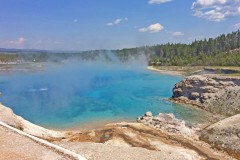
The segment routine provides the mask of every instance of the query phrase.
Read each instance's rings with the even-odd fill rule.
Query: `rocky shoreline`
[[[157,159],[161,157],[164,159],[183,159],[181,160],[189,159],[221,159],[223,160],[231,158],[229,156],[221,152],[216,151],[213,149],[206,143],[199,141],[199,137],[195,129],[187,127],[184,121],[176,119],[173,114],[160,114],[157,116],[152,116],[150,112],[146,113],[142,118],[138,118],[140,123],[125,123],[127,122],[110,124],[98,129],[83,131],[68,131],[62,132],[49,130],[33,124],[14,114],[10,108],[0,105],[0,121],[19,129],[31,135],[44,139],[57,145],[73,151],[89,159],[112,159],[113,156],[116,159],[145,159],[149,157],[153,159]],[[154,123],[150,122],[154,119]],[[105,154],[106,151],[110,154]],[[83,148],[89,148],[87,150]],[[99,149],[99,152],[95,151]],[[120,154],[124,152],[124,154]]]
[[[185,78],[181,82],[177,83],[173,89],[173,95],[171,99],[173,101],[179,103],[189,104],[199,108],[203,109],[212,113],[215,115],[220,115],[222,120],[213,123],[201,131],[200,139],[208,143],[214,147],[225,151],[232,156],[240,160],[240,78],[238,77],[217,75],[194,75]]]
[[[216,114],[218,114],[226,116],[230,116],[235,115],[240,113],[240,77],[235,77],[215,75],[194,75],[185,78],[180,82],[175,85],[173,89],[173,95],[171,100],[182,103],[189,104],[193,105],[210,112]]]

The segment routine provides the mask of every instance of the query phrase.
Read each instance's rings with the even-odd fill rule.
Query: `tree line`
[[[163,44],[152,46],[148,46],[130,49],[119,50],[119,53],[123,55],[135,54],[140,51],[147,55],[149,60],[149,65],[161,66],[182,66],[191,65],[195,66],[199,65],[212,66],[240,66],[240,30],[227,34],[223,34],[215,38],[212,38],[200,40],[196,40],[189,44],[176,43],[176,44],[171,43]]]
[[[26,62],[43,62],[50,61],[57,62],[68,59],[73,58],[76,60],[80,59],[87,60],[94,60],[100,57],[103,58],[103,57],[107,60],[111,60],[111,55],[117,56],[122,62],[126,61],[130,58],[140,56],[138,55],[142,54],[146,55],[149,65],[160,66],[184,66],[188,65],[193,66],[201,65],[208,66],[240,66],[240,30],[234,32],[226,34],[222,34],[216,38],[212,38],[200,40],[196,40],[190,44],[176,43],[172,43],[162,44],[151,46],[146,46],[133,48],[117,50],[99,50],[79,52],[54,52],[34,50],[16,50],[0,49],[0,62],[4,63],[13,62],[23,63]]]

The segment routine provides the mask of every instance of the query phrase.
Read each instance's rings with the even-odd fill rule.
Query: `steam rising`
[[[95,89],[108,86],[112,84],[116,84],[129,77],[131,77],[141,72],[145,72],[147,64],[147,60],[145,56],[139,55],[136,57],[130,57],[127,61],[123,62],[117,57],[112,54],[105,54],[100,56],[95,60],[74,60],[74,59],[63,61],[57,64],[51,63],[44,64],[44,70],[36,73],[28,72],[16,73],[2,77],[0,86],[3,93],[2,101],[12,106],[16,113],[20,112],[23,117],[29,118],[32,120],[36,120],[31,116],[35,116],[40,119],[45,118],[39,116],[51,117],[50,114],[58,114],[60,120],[62,115],[71,119],[85,111],[85,106],[79,106],[82,103],[80,102],[82,96],[88,92]],[[78,106],[78,107],[72,108],[76,112],[68,112],[70,106]],[[22,115],[22,110],[26,110],[27,112]],[[31,106],[27,105],[31,102]]]
[[[124,121],[133,120],[138,116],[150,110],[155,114],[159,112],[168,113],[175,113],[177,117],[183,118],[184,117],[198,119],[195,117],[201,117],[204,115],[191,108],[185,108],[166,101],[165,98],[170,97],[172,86],[182,78],[152,73],[146,70],[147,64],[147,60],[145,56],[141,55],[133,56],[126,59],[120,59],[112,53],[107,54],[102,54],[96,57],[91,58],[87,61],[81,59],[61,60],[61,63],[54,63],[50,62],[44,65],[43,71],[17,72],[0,75],[0,89],[3,94],[0,98],[1,102],[13,109],[15,113],[34,123],[48,127],[65,128],[81,125],[89,126],[89,123],[95,122],[108,121],[105,123],[116,121]]]

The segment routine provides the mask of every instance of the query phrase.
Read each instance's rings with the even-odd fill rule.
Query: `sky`
[[[228,33],[240,29],[240,0],[56,0],[0,0],[0,48],[9,48],[32,49],[81,51],[85,50],[106,49],[118,49],[160,44],[169,43],[189,43],[195,40],[217,36],[223,33]]]

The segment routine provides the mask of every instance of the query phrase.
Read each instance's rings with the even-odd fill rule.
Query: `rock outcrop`
[[[173,93],[172,100],[178,102],[187,104],[191,104],[208,111],[213,113],[217,113],[222,115],[229,116],[234,115],[240,113],[240,77],[235,77],[215,75],[195,75],[187,77],[183,80],[175,85],[173,89]]]
[[[173,93],[172,100],[178,102],[186,104],[190,104],[196,106],[212,113],[216,113],[225,116],[230,116],[230,117],[213,124],[202,130],[200,135],[200,139],[210,144],[213,148],[217,148],[225,151],[235,158],[240,159],[240,96],[240,77],[235,77],[216,75],[195,75],[187,77],[183,80],[175,85],[173,89]]]
[[[56,143],[71,150],[80,151],[79,153],[87,158],[91,159],[92,158],[86,155],[81,152],[83,148],[88,147],[84,145],[81,148],[79,142],[92,142],[105,144],[100,146],[102,149],[106,148],[104,145],[109,146],[112,148],[118,147],[121,150],[118,157],[114,157],[114,159],[147,159],[142,157],[124,157],[132,154],[129,152],[125,152],[120,148],[124,147],[124,148],[128,147],[129,151],[133,149],[130,147],[139,148],[143,148],[154,151],[160,154],[162,157],[152,157],[152,155],[148,155],[148,159],[185,159],[192,160],[202,159],[221,160],[225,160],[230,159],[230,156],[218,151],[213,150],[210,145],[207,144],[194,139],[177,134],[171,134],[168,132],[163,132],[163,130],[159,130],[141,123],[126,123],[122,122],[122,123],[109,124],[103,128],[98,129],[79,133],[74,133],[68,137],[68,138]],[[100,151],[94,147],[94,152],[97,152],[109,155],[105,153],[115,152],[114,150],[110,150]],[[135,156],[142,154],[139,153]],[[72,144],[72,147],[68,146]],[[91,151],[88,149],[88,153]],[[108,157],[103,159],[109,159]],[[92,155],[99,154],[95,153]]]
[[[139,122],[161,130],[166,132],[175,134],[179,134],[183,136],[193,137],[195,134],[194,130],[191,129],[185,125],[185,121],[175,118],[174,114],[171,113],[167,114],[159,113],[158,115],[154,116],[153,116],[151,112],[146,112],[143,116],[139,117],[138,117],[137,121]]]
[[[211,125],[205,129],[202,133],[200,137],[200,139],[205,141],[212,145],[215,148],[221,149],[226,151],[227,152],[232,156],[238,159],[240,159],[240,114],[233,116],[220,121],[216,123]]]

